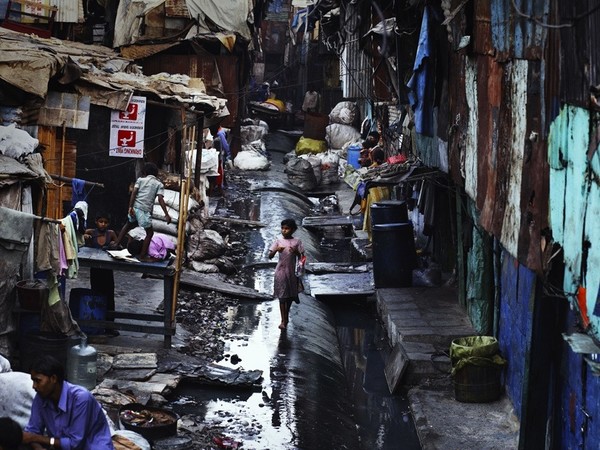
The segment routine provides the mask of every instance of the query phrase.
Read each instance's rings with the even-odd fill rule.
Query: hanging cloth
[[[71,204],[74,208],[79,201],[84,201],[86,197],[85,188],[84,190],[85,185],[85,181],[77,178],[72,178],[72,200]]]

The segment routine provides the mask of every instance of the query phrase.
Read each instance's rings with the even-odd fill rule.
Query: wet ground
[[[247,369],[262,369],[264,377],[261,391],[252,393],[221,390],[202,390],[188,386],[182,387],[173,403],[174,409],[186,415],[201,409],[204,421],[224,428],[229,436],[251,449],[289,449],[298,448],[317,449],[344,448],[395,449],[403,441],[402,449],[420,448],[406,399],[399,395],[391,396],[384,375],[384,364],[389,348],[377,321],[372,299],[357,296],[356,301],[325,303],[307,295],[301,295],[301,304],[292,306],[289,330],[282,332],[277,327],[280,321],[277,301],[260,303],[240,301],[237,306],[228,308],[228,337],[225,341],[225,359],[220,363]],[[270,226],[256,230],[248,230],[240,237],[248,251],[243,260],[248,269],[238,276],[238,280],[260,291],[271,292],[273,267],[260,268],[266,261],[267,248],[280,232],[278,224],[285,218],[293,217],[299,224],[305,216],[318,214],[319,202],[315,197],[310,201],[276,190],[282,179],[272,175],[282,166],[275,165],[272,171],[243,174],[262,190],[253,194],[240,188],[244,195],[226,197],[215,210],[219,214],[261,221]],[[349,238],[342,232],[315,233],[300,228],[295,236],[303,240],[310,262],[348,262],[350,258]],[[347,283],[330,275],[323,284],[335,292],[337,283]],[[354,277],[358,284],[370,281],[362,274]],[[236,192],[236,179],[229,183],[230,192]]]
[[[280,321],[278,300],[264,302],[230,299],[216,293],[181,291],[177,316],[178,330],[173,345],[184,353],[200,356],[227,366],[263,371],[262,387],[254,391],[207,388],[183,383],[169,399],[169,405],[181,415],[180,434],[192,436],[194,448],[229,448],[239,444],[245,449],[420,449],[406,399],[399,394],[390,395],[384,375],[384,362],[389,349],[378,323],[372,299],[358,296],[327,303],[302,294],[300,304],[292,306],[288,331],[282,332],[277,328]],[[271,171],[229,174],[225,197],[212,207],[216,214],[260,221],[269,225],[259,229],[237,229],[230,235],[231,255],[242,270],[230,279],[263,292],[272,292],[274,263],[269,264],[266,255],[268,246],[280,232],[279,224],[283,218],[292,217],[300,224],[304,216],[319,214],[319,200],[315,197],[308,200],[276,190],[285,183],[280,153],[273,153],[274,164]],[[310,262],[350,262],[349,238],[342,232],[313,233],[301,228],[295,234],[304,242]],[[160,302],[161,286],[156,280],[131,280],[129,275],[116,273],[117,295],[128,299],[126,310],[152,309]],[[109,340],[113,344],[136,342],[149,346],[149,337],[128,333]],[[329,276],[321,279],[320,284],[335,292],[337,283],[349,283],[342,277]],[[223,435],[229,440],[220,446],[212,439]],[[362,284],[369,281],[362,275],[353,277],[355,283]],[[153,336],[151,341],[161,343],[161,337]],[[85,284],[85,271],[78,283]]]

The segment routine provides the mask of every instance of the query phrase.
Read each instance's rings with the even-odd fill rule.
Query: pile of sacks
[[[290,183],[305,191],[309,191],[320,185],[332,184],[338,182],[345,169],[339,157],[349,144],[360,140],[360,133],[353,125],[356,121],[358,112],[355,102],[344,101],[337,104],[329,115],[329,123],[325,128],[325,140],[308,139],[303,137],[299,140],[294,151],[287,154],[286,171]]]
[[[268,125],[263,121],[259,121],[255,122],[250,120],[245,124],[241,126],[241,150],[234,159],[233,163],[235,167],[241,170],[267,170],[270,166],[264,141],[264,138],[267,134],[269,130]]]

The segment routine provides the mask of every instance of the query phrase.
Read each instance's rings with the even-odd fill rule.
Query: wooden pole
[[[66,134],[66,124],[63,123],[62,131],[61,154],[61,160],[60,177],[64,177],[64,162],[65,156]],[[59,184],[58,207],[56,217],[59,218],[63,216],[62,205],[62,184]]]
[[[49,174],[51,178],[58,181],[71,182],[73,181],[73,178],[68,177],[64,176]],[[103,188],[106,186],[102,183],[91,182],[89,181],[83,180],[86,186],[90,186]]]

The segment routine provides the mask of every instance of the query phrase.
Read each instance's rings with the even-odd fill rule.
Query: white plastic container
[[[87,336],[82,336],[80,344],[72,347],[69,352],[67,362],[67,380],[72,383],[79,385],[91,390],[96,387],[97,375],[97,352],[95,348],[87,345]]]

